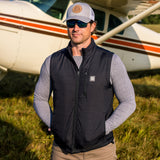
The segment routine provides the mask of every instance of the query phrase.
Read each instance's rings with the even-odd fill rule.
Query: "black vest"
[[[54,134],[54,139],[56,144],[58,144],[64,153],[75,153],[87,151],[101,147],[113,142],[113,134],[112,132],[105,136],[105,120],[109,118],[113,111],[112,102],[113,104],[113,88],[110,84],[110,70],[112,55],[114,54],[95,45],[93,39],[88,48],[82,49],[83,59],[82,63],[79,70],[72,56],[70,43],[68,47],[57,52],[52,55],[50,63],[50,67],[51,83],[53,91],[53,97],[54,111],[52,117],[52,130]]]

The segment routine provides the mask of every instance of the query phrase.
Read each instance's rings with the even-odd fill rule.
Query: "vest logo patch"
[[[90,82],[95,82],[95,76],[90,76]]]

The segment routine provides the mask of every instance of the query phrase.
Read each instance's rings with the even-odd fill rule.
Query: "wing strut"
[[[7,73],[7,69],[1,66],[0,67],[0,81],[4,78]]]
[[[106,40],[118,33],[128,27],[142,19],[150,14],[159,8],[160,8],[160,2],[157,3],[143,12],[134,17],[120,25],[114,29],[108,32],[96,40],[95,41],[96,44],[98,45],[102,43]]]

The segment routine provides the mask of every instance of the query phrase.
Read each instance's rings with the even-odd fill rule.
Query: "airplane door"
[[[12,69],[13,66],[16,60],[19,50],[20,31],[21,25],[20,23],[20,19],[15,18],[19,15],[21,15],[21,10],[15,3],[13,4],[10,2],[8,2],[4,1],[0,6],[0,45],[0,66],[10,69]]]
[[[19,55],[18,55],[14,69],[24,72],[36,74],[39,74],[41,66],[47,56],[60,49],[60,45],[62,40],[62,35],[57,33],[60,31],[65,29],[60,29],[60,26],[55,26],[59,23],[51,17],[46,14],[36,7],[32,5],[32,9],[29,5],[29,7],[24,7],[22,15],[23,16],[22,23],[22,31],[20,41]]]

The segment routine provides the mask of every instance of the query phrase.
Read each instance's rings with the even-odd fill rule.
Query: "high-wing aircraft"
[[[10,70],[35,74],[39,74],[42,63],[47,56],[60,49],[67,46],[69,39],[67,35],[67,29],[66,24],[62,22],[65,18],[67,8],[77,0],[74,0],[16,0],[8,1],[6,0],[0,0],[0,80],[4,77],[8,70]],[[120,56],[128,71],[133,71],[160,68],[160,34],[146,28],[137,23],[141,19],[153,12],[156,14],[160,14],[160,0],[97,0],[99,1],[91,0],[81,0],[81,2],[87,2],[95,10],[97,25],[97,32],[93,36],[96,42],[96,43]],[[128,19],[128,15],[135,15],[132,19]]]

